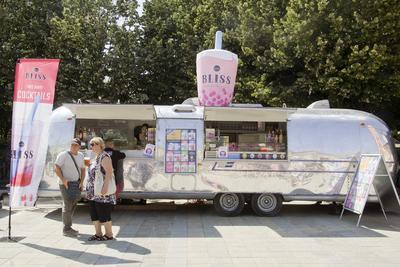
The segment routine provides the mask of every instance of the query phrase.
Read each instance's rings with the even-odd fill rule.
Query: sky
[[[139,15],[140,16],[141,16],[143,12],[143,2],[146,0],[137,0],[138,6],[137,10]]]

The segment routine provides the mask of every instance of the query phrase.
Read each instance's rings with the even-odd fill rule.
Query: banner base
[[[20,241],[26,238],[26,237],[1,237],[0,239],[0,243],[15,243]]]

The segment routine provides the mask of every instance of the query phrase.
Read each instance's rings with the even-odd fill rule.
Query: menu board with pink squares
[[[381,161],[380,155],[361,155],[359,165],[351,184],[347,195],[344,203],[343,204],[344,208],[358,214],[362,214],[369,195],[370,189]]]
[[[166,136],[165,173],[196,173],[196,129],[166,129]]]

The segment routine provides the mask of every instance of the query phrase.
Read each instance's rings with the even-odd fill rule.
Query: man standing
[[[85,176],[84,155],[79,151],[81,143],[80,139],[75,138],[71,141],[70,150],[61,152],[57,157],[55,163],[55,172],[59,178],[60,188],[63,200],[62,218],[64,226],[63,233],[66,236],[77,236],[79,231],[72,229],[72,217],[77,203],[81,197],[81,193],[83,186],[83,181]]]
[[[123,175],[123,169],[122,165],[118,166],[118,164],[119,160],[124,159],[126,157],[125,153],[119,151],[114,149],[114,145],[113,140],[109,139],[105,140],[106,146],[107,147],[103,150],[110,155],[112,161],[112,165],[114,170],[114,175],[116,183],[116,195],[117,199],[119,198],[119,194],[123,189],[124,184]]]

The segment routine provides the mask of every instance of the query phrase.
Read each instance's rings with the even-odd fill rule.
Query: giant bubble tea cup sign
[[[237,72],[238,60],[237,55],[229,51],[221,49],[222,43],[222,32],[218,31],[216,34],[215,49],[205,50],[197,54],[196,64],[197,82],[198,96],[200,105],[205,106],[227,106],[231,104],[233,98],[235,81]]]

